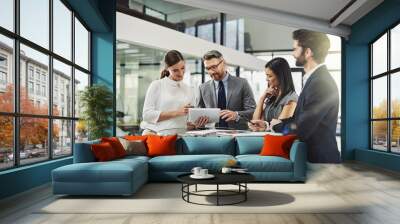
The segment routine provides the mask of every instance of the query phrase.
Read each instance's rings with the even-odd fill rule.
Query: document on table
[[[217,132],[215,134],[219,136],[223,136],[244,137],[259,137],[263,136],[268,135],[282,136],[283,134],[282,133],[272,132],[256,132],[241,130],[217,130]]]
[[[199,117],[204,116],[208,117],[210,123],[213,122],[219,122],[220,114],[220,109],[218,108],[189,108],[188,117],[188,121],[194,123]]]

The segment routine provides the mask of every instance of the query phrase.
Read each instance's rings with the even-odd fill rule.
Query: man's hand
[[[249,128],[253,131],[265,131],[269,128],[266,123],[265,121],[261,120],[251,120],[248,124]]]
[[[209,118],[206,116],[202,116],[200,117],[196,120],[194,124],[196,127],[196,128],[201,127],[202,127],[209,122]]]
[[[236,112],[228,110],[223,110],[220,112],[220,116],[222,120],[223,118],[226,122],[231,121],[235,121],[237,118],[238,114]]]

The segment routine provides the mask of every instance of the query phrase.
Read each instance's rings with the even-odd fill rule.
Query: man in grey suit
[[[221,110],[219,123],[215,125],[220,128],[239,129],[248,129],[247,122],[252,116],[256,106],[253,94],[250,86],[245,79],[230,75],[227,71],[227,68],[223,57],[221,53],[215,50],[207,52],[203,57],[203,60],[205,68],[212,79],[202,84],[199,89],[200,90],[197,99],[197,107],[206,108],[220,108]],[[207,122],[207,118],[197,123],[203,124]]]

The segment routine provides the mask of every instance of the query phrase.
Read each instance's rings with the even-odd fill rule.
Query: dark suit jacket
[[[337,145],[336,136],[336,129],[338,117],[339,103],[339,96],[337,87],[333,79],[325,66],[321,66],[309,77],[299,97],[293,118],[285,120],[279,125],[274,126],[274,130],[285,133],[293,132],[297,134],[300,140],[305,142],[307,144],[308,152],[308,158],[309,162],[318,163],[340,163],[340,156]]]
[[[251,118],[254,112],[256,105],[253,94],[251,88],[246,79],[230,75],[229,76],[228,80],[227,99],[227,110],[237,111],[240,117],[239,122],[233,121],[228,122],[228,127],[234,129],[248,129],[247,120]],[[200,85],[199,89],[199,93],[197,97],[197,101],[196,106],[202,108],[217,108],[216,94],[213,80],[210,80]]]

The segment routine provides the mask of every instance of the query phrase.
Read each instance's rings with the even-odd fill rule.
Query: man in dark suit
[[[339,103],[339,96],[337,87],[327,68],[323,63],[330,47],[330,43],[326,34],[301,29],[293,32],[293,55],[296,60],[296,66],[303,66],[306,73],[303,77],[304,86],[298,100],[296,109],[293,117],[286,120],[275,120],[270,123],[275,131],[286,133],[295,132],[300,139],[306,143],[308,148],[308,161],[314,163],[341,163],[340,154],[338,150],[336,138],[336,129],[338,117]]]
[[[230,75],[227,71],[225,61],[221,53],[215,50],[207,52],[203,57],[203,60],[205,68],[212,79],[202,84],[199,88],[199,93],[197,99],[197,107],[206,108],[221,108],[220,119],[217,126],[221,128],[242,129],[248,129],[247,122],[253,115],[256,105],[251,88],[246,79],[245,79]],[[207,122],[207,119],[199,122],[200,126]]]

